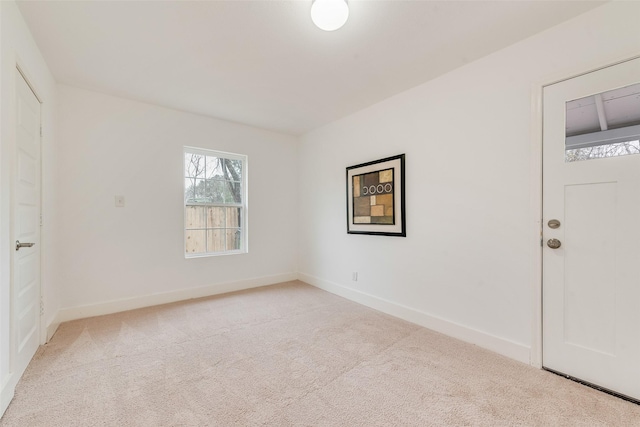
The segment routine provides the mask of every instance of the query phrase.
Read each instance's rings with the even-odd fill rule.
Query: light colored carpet
[[[640,426],[640,407],[559,377],[359,305],[299,282],[291,282],[264,288],[64,323],[49,344],[40,348],[16,389],[16,396],[0,422],[2,426],[399,426]]]

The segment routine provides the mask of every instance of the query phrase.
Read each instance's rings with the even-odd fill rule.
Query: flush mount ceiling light
[[[338,29],[346,23],[349,15],[349,9],[346,0],[313,0],[311,8],[311,18],[315,25],[319,28],[326,31],[333,31]]]

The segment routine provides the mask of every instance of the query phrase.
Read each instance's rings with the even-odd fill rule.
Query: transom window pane
[[[246,156],[200,149],[185,148],[184,159],[185,241],[186,256],[196,256],[246,252],[246,235],[244,231],[246,222]]]

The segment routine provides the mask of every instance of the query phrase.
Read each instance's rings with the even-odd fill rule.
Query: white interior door
[[[13,357],[12,372],[20,378],[38,347],[40,338],[40,203],[41,196],[40,189],[41,150],[40,135],[40,103],[20,73],[18,71],[16,79],[16,146],[13,173],[13,237],[12,245],[14,249],[12,263],[12,309]]]
[[[640,151],[640,126],[609,126],[613,113],[618,121],[640,116],[640,91],[632,86],[640,82],[640,58],[548,86],[544,89],[543,178],[543,367],[635,399],[640,401],[640,154],[626,155]],[[586,123],[590,114],[599,126],[586,135],[565,137],[570,120]],[[557,239],[562,245],[554,250],[554,242],[548,239]],[[612,109],[614,97],[619,110]],[[558,220],[559,226],[555,226],[551,220]]]

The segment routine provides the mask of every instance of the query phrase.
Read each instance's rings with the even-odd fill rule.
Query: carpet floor
[[[15,397],[0,422],[2,426],[450,426],[640,426],[639,406],[410,323],[392,317],[299,282],[290,282],[263,288],[63,323],[49,344],[40,347],[16,389]]]

